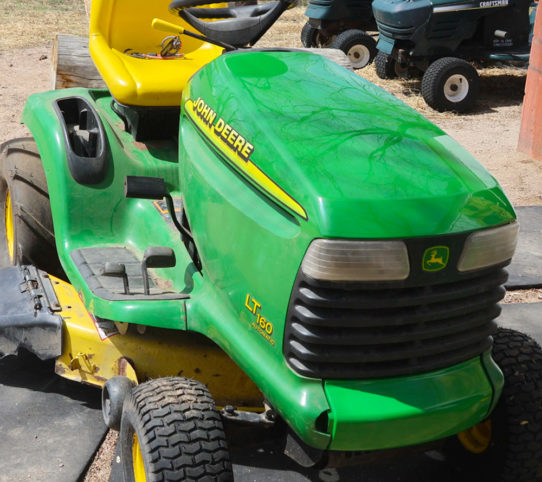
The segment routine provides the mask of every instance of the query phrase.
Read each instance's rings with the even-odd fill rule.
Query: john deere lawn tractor
[[[43,359],[55,359],[58,375],[102,388],[104,421],[120,433],[119,440],[125,480],[232,480],[227,438],[238,444],[238,430],[264,430],[282,444],[286,453],[304,466],[325,466],[393,453],[407,447],[442,450],[454,463],[473,473],[478,467],[489,480],[534,481],[542,476],[542,354],[539,346],[526,335],[496,327],[508,264],[514,252],[518,228],[514,211],[495,179],[446,134],[397,99],[322,56],[288,49],[247,49],[290,4],[283,0],[264,6],[196,10],[199,1],[94,0],[91,15],[89,50],[109,90],[69,89],[31,95],[22,117],[34,137],[9,141],[0,148],[3,251],[10,265],[1,271],[0,351],[7,356],[25,348]]]
[[[453,1],[447,0],[416,0],[405,2],[394,0],[374,0],[373,9],[379,32],[378,51],[375,61],[377,75],[384,79],[407,74],[411,71],[423,72],[421,90],[425,101],[435,110],[464,112],[472,107],[476,100],[479,88],[479,77],[476,69],[471,62],[514,61],[528,61],[533,28],[537,5],[528,0]]]
[[[336,48],[342,50],[348,57],[354,69],[360,69],[372,62],[377,52],[375,39],[366,30],[375,31],[376,27],[371,6],[373,0],[309,0],[306,11],[306,15],[309,19],[302,28],[301,35],[301,42],[306,48],[323,47]]]

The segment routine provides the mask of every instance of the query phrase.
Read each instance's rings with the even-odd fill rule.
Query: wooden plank
[[[88,19],[89,17],[90,19],[91,2],[91,0],[84,0],[86,13]]]
[[[353,71],[351,63],[346,54],[342,51],[338,49],[326,48],[296,48],[295,51],[304,51],[324,56],[330,60],[348,69],[349,70]]]
[[[104,88],[106,87],[101,77],[93,63],[88,50],[88,38],[66,34],[58,34],[53,45],[52,60],[53,76],[52,89],[58,89],[74,87],[99,88]],[[301,48],[292,50],[305,51],[324,56],[344,67],[352,71],[352,69],[349,59],[341,50],[335,49]]]
[[[65,34],[58,34],[53,45],[52,59],[53,79],[52,85],[53,89],[59,89],[72,87],[105,88],[105,84],[93,63],[88,50],[88,38]]]

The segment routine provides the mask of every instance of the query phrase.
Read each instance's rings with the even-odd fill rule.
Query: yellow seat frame
[[[152,28],[151,23],[154,18],[161,18],[193,31],[191,27],[179,17],[173,16],[168,10],[169,0],[92,0],[89,49],[94,62],[112,95],[121,104],[133,106],[179,106],[182,92],[187,81],[200,68],[220,55],[224,49],[186,36],[182,37],[184,58],[171,59],[153,59],[137,58],[124,53],[127,49],[141,53],[160,53],[162,39],[168,35]]]

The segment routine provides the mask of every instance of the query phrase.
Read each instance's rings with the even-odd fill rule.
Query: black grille
[[[380,20],[377,20],[377,27],[380,33],[392,39],[396,39],[409,40],[414,32],[416,28],[415,26],[406,26],[392,25],[384,23]]]
[[[380,285],[365,283],[323,283],[308,278],[300,273],[296,282],[290,303],[285,333],[284,354],[289,364],[298,373],[311,378],[346,379],[380,378],[418,374],[451,366],[479,355],[491,347],[491,335],[496,329],[495,318],[501,313],[498,304],[506,292],[502,286],[507,278],[506,270],[498,267],[470,277],[441,278],[439,284],[428,284],[413,286],[407,281]]]

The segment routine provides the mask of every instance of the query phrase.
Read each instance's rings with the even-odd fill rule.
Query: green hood
[[[252,183],[296,216],[314,225],[320,236],[367,238],[421,236],[467,231],[504,223],[514,218],[513,210],[494,178],[463,149],[435,125],[385,91],[321,56],[302,52],[232,52],[220,57],[199,71],[183,95],[184,120],[199,122],[200,131]],[[213,129],[229,126],[222,139]]]

